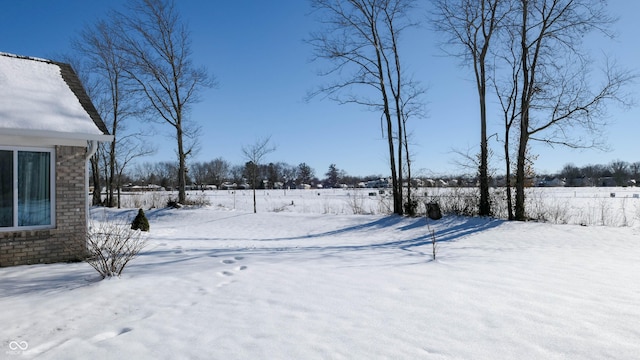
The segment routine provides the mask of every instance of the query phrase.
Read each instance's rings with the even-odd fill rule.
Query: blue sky
[[[322,177],[332,162],[352,175],[388,174],[387,148],[380,129],[380,115],[353,105],[338,105],[328,100],[315,99],[309,102],[304,101],[306,92],[329,80],[316,75],[322,64],[310,62],[312,49],[303,41],[318,24],[309,15],[308,2],[303,0],[281,0],[270,2],[259,0],[209,1],[177,1],[179,9],[192,34],[193,62],[205,66],[217,79],[219,86],[201,93],[202,101],[193,107],[190,119],[200,125],[200,150],[191,161],[205,161],[221,157],[234,164],[244,164],[241,148],[269,135],[278,149],[266,157],[265,161],[282,161],[294,165],[305,162],[315,169],[317,176]],[[422,175],[455,174],[465,172],[455,162],[461,158],[452,150],[477,151],[479,139],[477,100],[470,70],[460,67],[457,60],[443,56],[436,46],[437,36],[424,27],[413,33],[402,51],[415,78],[429,89],[426,97],[428,118],[414,121],[410,124],[413,134],[414,172]],[[0,13],[0,51],[53,59],[70,51],[71,40],[84,28],[112,8],[120,9],[125,1],[47,0],[23,0],[3,3]],[[567,163],[578,165],[605,164],[617,159],[632,162],[640,161],[636,145],[640,136],[640,107],[629,110],[610,109],[610,119],[614,124],[603,131],[612,149],[608,152],[572,150],[533,144],[533,153],[539,156],[534,168],[540,173],[559,171]],[[595,51],[602,51],[617,58],[620,65],[629,68],[637,67],[640,55],[637,37],[640,32],[640,24],[635,17],[640,13],[640,2],[612,0],[609,8],[612,15],[621,17],[615,28],[619,37],[613,42],[589,41],[588,45]],[[160,135],[153,137],[159,152],[145,161],[175,160],[174,143],[169,136],[169,127],[159,127]],[[499,112],[490,112],[489,133],[501,131]],[[628,88],[639,101],[640,83]],[[500,144],[494,141],[490,144],[500,153]],[[495,161],[501,170],[503,165],[496,156]]]

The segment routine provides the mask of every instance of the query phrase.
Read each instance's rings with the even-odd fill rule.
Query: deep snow
[[[379,215],[354,215],[301,213],[302,206],[289,206],[287,211],[254,213],[213,203],[210,207],[148,210],[151,229],[148,248],[124,270],[123,278],[100,281],[96,272],[85,263],[23,266],[0,269],[0,322],[4,325],[0,339],[0,358],[85,359],[419,359],[637,359],[640,353],[640,228],[516,223],[490,219],[449,216],[429,224],[439,242],[438,259],[432,262],[427,219]],[[108,218],[133,219],[137,210],[93,209],[91,214],[97,222]]]

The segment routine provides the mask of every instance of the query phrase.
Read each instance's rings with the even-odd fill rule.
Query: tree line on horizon
[[[258,189],[271,188],[278,183],[285,187],[293,188],[297,186],[306,184],[315,186],[320,185],[324,187],[340,187],[343,183],[352,186],[360,182],[383,178],[383,175],[354,176],[348,175],[345,170],[338,169],[335,164],[331,164],[322,178],[316,177],[316,170],[304,162],[297,165],[292,165],[285,162],[272,162],[256,165],[250,161],[240,165],[234,165],[220,157],[210,161],[194,162],[188,166],[187,177],[187,184],[196,187],[204,185],[214,185],[219,188],[224,184],[246,185],[252,189]],[[177,162],[160,161],[155,163],[145,162],[134,166],[117,181],[123,185],[155,185],[170,189],[176,189],[178,185],[175,180],[178,169]]]
[[[224,188],[223,184],[233,184],[245,186],[250,189],[271,189],[280,186],[284,188],[295,188],[305,184],[315,187],[331,188],[356,187],[361,183],[382,179],[387,179],[389,175],[373,174],[364,176],[350,175],[345,170],[337,168],[336,164],[331,164],[321,178],[316,175],[316,170],[304,162],[297,165],[292,165],[285,162],[270,162],[256,166],[251,162],[235,165],[221,158],[217,158],[209,161],[202,161],[190,163],[187,168],[187,185],[193,189],[204,189],[211,185],[215,185],[217,189]],[[592,186],[635,186],[640,183],[640,162],[630,162],[616,160],[606,164],[592,164],[579,167],[570,162],[557,172],[544,174],[531,174],[527,186],[551,186],[553,180],[557,179],[562,180],[562,185],[557,184],[553,186],[581,187]],[[176,175],[178,171],[178,163],[169,161],[136,163],[129,171],[122,174],[118,182],[124,186],[144,186],[153,185],[168,189],[177,189]],[[417,188],[424,186],[439,186],[428,183],[431,180],[443,180],[449,187],[453,182],[460,186],[476,186],[479,179],[475,174],[443,174],[439,176],[416,176],[411,183],[412,187]],[[506,186],[505,174],[490,174],[490,184],[492,188]],[[511,183],[516,180],[512,176]],[[534,179],[540,182],[535,184]]]
[[[414,120],[425,119],[425,89],[408,70],[417,64],[407,64],[403,51],[406,33],[426,25],[441,36],[441,50],[471,70],[478,96],[480,133],[478,155],[472,157],[479,190],[478,214],[491,216],[489,158],[492,151],[487,140],[495,135],[502,143],[501,156],[507,181],[508,219],[526,220],[525,191],[535,160],[531,150],[532,142],[576,148],[600,148],[600,131],[606,124],[606,110],[611,104],[630,105],[625,88],[637,75],[619,68],[612,59],[605,59],[600,75],[594,72],[594,61],[582,43],[586,34],[600,34],[610,38],[615,20],[606,10],[607,0],[436,0],[425,4],[416,0],[309,0],[313,15],[320,27],[306,38],[316,62],[326,66],[319,73],[327,82],[310,91],[307,98],[326,98],[339,103],[364,107],[379,115],[373,124],[380,127],[387,142],[390,180],[394,214],[410,213],[414,202],[411,185],[416,172],[411,169],[413,140],[410,126]],[[175,134],[177,170],[174,174],[179,202],[185,202],[187,182],[201,176],[199,163],[192,164],[190,173],[186,164],[197,148],[198,124],[190,120],[188,109],[200,100],[197,95],[203,89],[217,84],[206,68],[193,64],[190,36],[173,0],[136,0],[126,4],[126,11],[113,11],[81,33],[74,44],[80,58],[75,63],[89,93],[115,140],[103,146],[92,160],[92,181],[96,184],[105,181],[108,195],[104,205],[115,206],[114,194],[134,160],[151,153],[141,133],[126,130],[131,121],[147,120],[168,128]],[[256,186],[256,182],[269,177],[278,163],[262,164],[263,156],[272,151],[267,140],[241,149],[248,161],[236,170]],[[501,134],[487,135],[487,101],[498,102],[503,123]],[[93,202],[103,201],[97,192]],[[300,166],[282,166],[290,171]]]

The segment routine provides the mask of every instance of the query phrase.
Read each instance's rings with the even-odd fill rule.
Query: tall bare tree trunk
[[[92,178],[94,186],[94,190],[92,196],[92,205],[102,205],[101,192],[100,172],[99,165],[99,154],[97,153],[90,158],[91,170]]]
[[[479,206],[479,216],[491,216],[491,209],[489,195],[488,155],[487,127],[486,110],[486,84],[485,65],[483,60],[480,65],[483,80],[479,84],[480,115],[481,121],[480,157],[479,172],[480,201]]]
[[[107,197],[107,207],[115,207],[114,196],[115,175],[116,171],[115,169],[116,161],[116,136],[117,122],[114,117],[114,119],[112,130],[112,135],[114,136],[114,140],[110,143],[109,156],[109,167],[108,169],[109,173],[107,181],[107,185],[108,190]]]
[[[528,132],[521,129],[519,142],[517,163],[516,176],[516,185],[515,220],[522,221],[526,221],[525,202],[525,192],[526,170],[525,172],[526,164],[526,144],[528,141]]]
[[[383,61],[384,54],[382,52],[379,36],[378,37],[377,23],[372,19],[369,25],[370,25],[374,48],[376,55],[377,73],[379,85],[383,101],[383,110],[387,126],[387,135],[389,150],[389,157],[392,182],[392,188],[394,203],[393,205],[395,214],[402,215],[402,197],[401,184],[398,180],[398,174],[396,164],[393,131],[393,125],[392,121],[389,97],[387,91],[387,87]]]
[[[522,8],[521,39],[520,37],[521,45],[522,87],[522,91],[520,107],[520,131],[516,175],[516,192],[515,215],[515,220],[523,221],[526,220],[525,203],[525,171],[527,150],[527,145],[529,138],[529,119],[530,91],[530,78],[528,41],[527,37],[528,15],[528,0],[521,0]]]
[[[176,126],[176,133],[178,152],[179,163],[178,170],[178,203],[186,203],[186,194],[185,190],[186,186],[186,155],[184,150],[183,141],[183,132],[181,126]]]
[[[504,0],[434,0],[436,9],[435,25],[438,29],[446,34],[448,38],[444,43],[461,49],[452,54],[471,64],[473,68],[480,109],[480,157],[477,171],[479,184],[480,198],[478,210],[480,216],[491,216],[491,206],[489,192],[489,167],[488,163],[489,151],[487,135],[486,86],[488,80],[487,71],[487,58],[493,36],[500,28],[509,8]]]
[[[506,189],[508,220],[514,220],[512,197],[511,175],[511,162],[509,153],[510,151],[510,144],[509,139],[510,131],[508,127],[505,130],[505,137],[504,150],[505,156],[506,184],[505,182]]]

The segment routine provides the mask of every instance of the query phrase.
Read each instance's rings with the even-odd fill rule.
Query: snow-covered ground
[[[0,358],[83,359],[539,359],[638,359],[640,354],[640,226],[612,227],[505,222],[500,220],[447,216],[439,221],[383,215],[351,215],[352,201],[341,192],[332,200],[312,192],[272,192],[261,196],[257,214],[252,213],[249,193],[211,192],[211,205],[203,208],[157,209],[146,211],[151,227],[148,248],[126,268],[122,278],[103,280],[85,263],[22,266],[0,269],[0,347]],[[133,219],[137,209],[95,209],[91,213],[96,222],[110,218]],[[439,242],[436,262],[432,260],[431,231]],[[382,195],[366,195],[366,204],[383,204]],[[334,204],[344,204],[344,213],[334,210]]]
[[[605,226],[629,226],[640,225],[640,188],[634,187],[602,187],[574,188],[557,187],[553,188],[527,188],[527,211],[531,218],[557,224],[592,225]],[[383,215],[392,212],[392,197],[389,189],[325,189],[321,190],[259,190],[255,192],[258,212],[290,212],[324,214],[354,214]],[[478,201],[478,191],[474,188],[414,188],[412,195],[419,203],[420,211],[424,212],[423,202],[438,201],[444,209],[459,209],[468,204],[475,207]],[[234,210],[253,211],[253,195],[251,190],[225,191],[189,191],[187,197],[197,202],[206,203],[219,208]],[[176,194],[168,192],[157,192],[153,193],[126,193],[122,195],[122,207],[163,207],[169,197],[176,198]],[[493,209],[498,218],[507,218],[505,188],[491,190]]]

